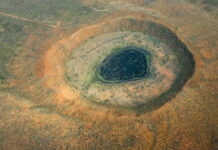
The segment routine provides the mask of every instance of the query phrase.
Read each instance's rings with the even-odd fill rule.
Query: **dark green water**
[[[135,47],[127,47],[122,49],[117,52],[115,52],[106,57],[102,62],[99,69],[99,79],[103,81],[104,82],[112,83],[123,82],[131,81],[141,79],[147,76],[148,72],[148,60],[149,56],[147,52],[144,49]]]

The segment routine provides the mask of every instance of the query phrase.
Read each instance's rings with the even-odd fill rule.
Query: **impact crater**
[[[112,19],[109,21],[98,24],[98,28],[96,32],[90,31],[90,36],[88,37],[79,45],[73,49],[71,55],[66,62],[67,74],[66,73],[67,80],[70,86],[80,91],[81,97],[94,105],[103,106],[110,108],[126,109],[135,111],[136,113],[140,113],[153,110],[161,106],[176,96],[181,90],[185,84],[192,76],[195,70],[195,61],[187,46],[169,29],[164,25],[158,22],[144,18],[137,18],[129,16]],[[86,28],[86,33],[89,33],[89,28]],[[73,36],[71,40],[77,41]]]

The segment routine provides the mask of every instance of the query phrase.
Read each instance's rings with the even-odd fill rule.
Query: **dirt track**
[[[5,17],[10,17],[15,19],[19,19],[20,20],[29,22],[41,25],[49,27],[56,28],[60,26],[60,21],[56,24],[58,25],[50,25],[38,22],[39,21],[36,21],[22,17],[21,17],[14,15],[3,12],[0,12],[0,15],[7,16]]]

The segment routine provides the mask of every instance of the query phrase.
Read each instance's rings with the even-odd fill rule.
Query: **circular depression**
[[[78,47],[74,48],[66,63],[67,73],[66,75],[68,83],[74,88],[80,91],[82,97],[89,101],[106,106],[115,106],[129,108],[139,111],[151,110],[160,106],[175,96],[182,88],[187,81],[193,74],[195,67],[195,63],[193,58],[187,47],[182,43],[176,35],[163,25],[148,20],[129,18],[118,18],[104,24],[90,37],[81,43]],[[112,56],[119,54],[126,48],[134,48],[140,49],[141,53],[140,56],[143,61],[143,53],[146,61],[143,72],[138,71],[141,69],[123,67],[125,68],[119,67],[120,60],[111,61]],[[112,68],[112,69],[107,66],[109,61],[116,62]],[[100,72],[101,69],[108,71],[106,77]],[[124,69],[123,74],[117,73],[116,69]],[[125,74],[129,71],[133,73],[130,77],[126,77]],[[143,75],[137,75],[137,73],[133,71],[135,69]],[[104,68],[105,62],[107,67]]]

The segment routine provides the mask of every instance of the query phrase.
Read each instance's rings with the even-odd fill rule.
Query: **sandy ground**
[[[157,0],[149,3],[141,0],[117,1],[101,1],[83,0],[84,4],[93,7],[94,4],[101,6],[107,5],[109,11],[95,23],[90,25],[85,25],[79,29],[71,29],[67,32],[62,30],[61,26],[52,30],[52,36],[39,40],[39,35],[31,35],[23,46],[23,51],[10,62],[8,68],[14,78],[1,85],[0,100],[0,150],[50,150],[54,149],[61,150],[131,150],[218,150],[218,104],[217,100],[218,78],[217,58],[218,52],[218,22],[215,14],[217,7],[212,13],[201,9],[204,7],[200,4],[192,4],[187,2],[176,0]],[[69,57],[71,51],[78,46],[85,40],[96,34],[102,25],[114,18],[128,15],[136,17],[146,17],[164,25],[173,31],[188,47],[195,59],[196,63],[196,70],[193,76],[183,88],[179,94],[161,107],[151,112],[138,115],[132,112],[126,112],[104,107],[97,106],[80,98],[80,91],[74,89],[67,84],[65,77],[66,70],[65,63],[66,58]],[[37,51],[30,51],[29,48],[34,46]],[[39,34],[46,35],[47,33],[43,31],[38,31]]]

